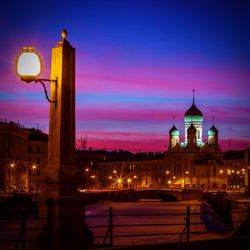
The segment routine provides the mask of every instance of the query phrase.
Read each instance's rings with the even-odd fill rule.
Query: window
[[[40,153],[40,146],[37,146],[36,151],[38,153]]]

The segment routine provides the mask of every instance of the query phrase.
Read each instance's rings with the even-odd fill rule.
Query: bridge
[[[137,190],[135,192],[136,196],[140,199],[159,199],[162,201],[176,202],[179,201],[197,199],[201,199],[203,194],[203,190],[191,189],[162,189],[153,188],[149,189],[145,189]]]
[[[144,199],[156,199],[167,202],[174,202],[187,200],[198,199],[202,199],[203,195],[203,190],[195,189],[176,189],[156,188],[145,188],[141,189],[135,189],[111,190],[88,191],[87,189],[83,196],[88,197],[95,202],[107,200],[121,202],[135,202]]]

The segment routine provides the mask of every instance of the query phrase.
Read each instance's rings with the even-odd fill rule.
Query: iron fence
[[[179,242],[183,241],[185,236],[185,238],[188,243],[191,239],[192,235],[203,234],[216,233],[231,234],[238,230],[233,227],[234,222],[240,224],[246,221],[244,220],[219,221],[201,222],[192,222],[191,218],[194,216],[209,216],[217,214],[213,212],[191,212],[190,206],[186,206],[186,213],[165,213],[123,214],[115,214],[113,208],[114,207],[109,207],[108,213],[100,215],[84,215],[80,217],[72,216],[67,217],[66,219],[70,219],[77,218],[85,220],[93,218],[106,218],[106,224],[98,225],[89,225],[89,228],[93,230],[98,229],[105,229],[105,234],[101,235],[95,235],[95,239],[102,239],[102,246],[114,246],[114,238],[133,237],[138,237],[163,236],[172,235],[179,236],[178,239]],[[31,217],[23,213],[23,215],[19,217],[9,218],[2,218],[0,225],[0,249],[6,249],[1,247],[1,245],[8,244],[9,248],[7,249],[11,249],[10,244],[12,244],[12,249],[17,250],[19,249],[26,250],[28,243],[37,241],[37,239],[27,238],[27,232],[32,231],[41,231],[44,227],[29,226],[31,221],[36,221],[47,220],[47,217]],[[125,217],[139,217],[142,216],[149,216],[150,218],[160,216],[179,216],[183,217],[183,223],[136,223],[120,224],[114,223],[114,218]],[[144,233],[142,229],[142,233],[124,234],[120,234],[116,233],[116,228],[123,228],[125,227],[130,228],[135,227],[142,228],[149,227],[152,229],[152,233]],[[199,225],[205,225],[210,223],[214,225],[218,224],[222,224],[226,227],[220,229],[212,230],[192,230],[192,226]],[[153,227],[169,227],[172,226],[181,226],[183,230],[174,232],[164,231],[160,233],[153,232]],[[249,211],[232,211],[232,213],[245,214],[245,218],[249,219]],[[64,219],[66,217],[54,217],[53,220]],[[64,228],[52,228],[55,230],[64,230]],[[9,237],[14,233],[15,237]]]

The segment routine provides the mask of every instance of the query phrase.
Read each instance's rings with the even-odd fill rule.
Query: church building
[[[203,140],[203,114],[197,107],[195,103],[195,99],[193,94],[193,99],[191,107],[186,111],[184,116],[185,130],[185,138],[183,142],[180,141],[180,132],[174,124],[169,132],[169,146],[166,155],[167,172],[175,178],[174,184],[175,186],[196,188],[198,187],[206,189],[226,188],[227,184],[227,177],[221,174],[223,165],[223,154],[218,143],[218,138],[219,132],[213,123],[208,131],[208,139],[205,143]]]

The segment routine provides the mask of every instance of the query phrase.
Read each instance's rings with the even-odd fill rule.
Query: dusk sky
[[[234,149],[245,149],[250,147],[250,7],[249,1],[189,0],[184,1],[134,0],[123,0],[41,1],[1,0],[0,5],[0,119],[18,122],[26,127],[38,127],[48,133],[49,104],[46,100],[40,84],[26,84],[19,79],[15,71],[15,65],[18,54],[23,46],[34,46],[43,60],[43,71],[41,77],[48,78],[50,74],[51,50],[61,38],[60,32],[64,27],[68,32],[67,39],[76,50],[76,138],[87,137],[87,147],[110,150],[121,149],[137,152],[146,151],[166,151],[168,143],[169,130],[174,123],[181,133],[181,141],[184,136],[184,113],[192,105],[192,89],[195,89],[196,106],[202,111],[204,119],[203,126],[204,143],[207,139],[207,131],[212,125],[212,117],[215,116],[215,125],[219,131],[219,142],[223,150]]]

